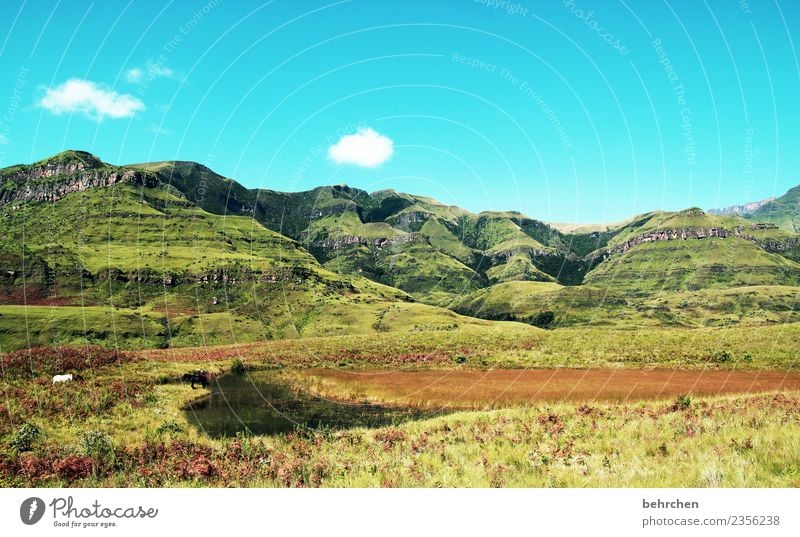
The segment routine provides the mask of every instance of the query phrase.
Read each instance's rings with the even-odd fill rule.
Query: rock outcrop
[[[427,240],[424,235],[417,233],[408,233],[389,238],[368,239],[357,235],[350,235],[342,237],[330,238],[320,241],[314,242],[310,247],[320,250],[336,250],[348,246],[356,244],[381,248],[399,244],[403,244],[415,242],[423,242]]]
[[[738,225],[731,230],[722,227],[704,228],[688,228],[659,230],[640,235],[607,249],[600,254],[603,260],[611,256],[626,252],[630,249],[641,244],[664,241],[736,237],[751,241],[767,251],[780,253],[800,247],[800,237],[785,239],[759,239],[751,233],[761,230],[776,229],[776,225],[769,223],[757,223],[746,227]],[[587,259],[598,257],[594,252]]]
[[[637,236],[622,243],[607,249],[603,254],[605,258],[621,253],[627,252],[630,249],[641,244],[654,242],[678,240],[701,239],[716,237],[719,238],[727,238],[731,233],[725,228],[718,228],[691,228],[659,230]]]
[[[763,200],[725,207],[720,209],[710,209],[706,212],[710,214],[719,215],[736,215],[740,216],[747,215],[757,210],[776,199],[775,197],[770,197]]]
[[[405,231],[409,231],[418,230],[421,226],[419,225],[424,223],[435,215],[426,211],[408,211],[402,212],[387,219],[387,222],[391,224],[392,226]]]
[[[20,169],[5,176],[0,181],[0,206],[11,204],[14,205],[29,202],[55,201],[73,192],[78,192],[97,187],[108,187],[116,184],[127,183],[152,187],[157,186],[160,182],[156,176],[146,171],[105,165],[101,163],[97,165],[88,164],[79,160],[49,162]]]

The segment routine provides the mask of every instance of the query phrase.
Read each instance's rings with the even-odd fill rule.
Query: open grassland
[[[601,328],[575,328],[547,331],[516,323],[493,323],[486,326],[463,326],[405,332],[274,341],[209,348],[183,348],[140,351],[142,356],[152,360],[208,362],[238,358],[258,366],[296,368],[330,367],[365,368],[388,366],[410,369],[429,368],[534,368],[557,367],[589,368],[646,367],[766,369],[781,370],[800,368],[800,324],[691,329],[659,328],[632,330]]]
[[[98,306],[44,306],[0,305],[0,351],[7,351],[32,346],[65,344],[93,344],[105,342],[108,347],[126,348],[138,348],[157,345],[165,340],[166,327],[158,315]]]
[[[4,409],[0,479],[2,486],[329,486],[334,487],[385,486],[501,486],[792,487],[800,487],[800,392],[788,392],[617,403],[535,403],[522,408],[456,413],[374,429],[299,431],[270,437],[243,436],[227,439],[210,439],[197,432],[180,409],[197,391],[175,384],[158,384],[150,380],[173,370],[167,363],[148,370],[134,382],[125,379],[132,371],[142,371],[140,363],[110,365],[82,383],[52,388],[39,382],[28,400],[23,398],[30,388],[17,382],[5,385],[5,401],[9,395],[23,402],[20,409]]]
[[[27,349],[3,356],[0,389],[0,486],[689,486],[800,486],[800,397],[797,369],[800,341],[798,325],[687,330],[539,330],[509,322],[480,327],[275,341],[232,346],[119,352],[98,347]],[[444,409],[432,417],[369,429],[298,431],[274,436],[211,439],[192,425],[186,406],[209,391],[192,388],[177,381],[184,372],[204,368],[214,374],[231,370],[236,358],[245,369],[269,369],[303,387],[349,400],[359,398],[388,399],[375,386],[382,382],[378,369],[401,371],[392,375],[429,375],[427,395],[389,393],[396,402],[430,404],[435,396],[474,410]],[[554,383],[549,389],[583,389],[586,397],[567,401],[520,396],[518,380],[541,381],[525,369],[491,371],[498,367],[548,367]],[[680,367],[683,371],[668,371],[674,381],[668,392],[654,393],[653,386],[636,392],[653,367]],[[630,393],[619,401],[599,401],[591,394],[612,378],[633,382]],[[67,371],[79,373],[85,380],[52,386],[51,375]],[[614,368],[596,373],[588,385],[574,380],[589,376],[590,367]],[[360,375],[371,380],[351,385],[341,379]],[[708,395],[729,388],[753,393]],[[327,367],[310,375],[301,369]]]
[[[256,342],[280,338],[316,337],[399,332],[410,334],[427,331],[451,331],[472,326],[485,328],[498,323],[460,315],[449,310],[412,302],[383,300],[380,296],[359,294],[316,297],[301,289],[286,287],[268,289],[262,284],[258,287],[260,299],[244,307],[227,307],[235,301],[235,294],[247,295],[249,290],[234,288],[224,295],[225,290],[198,289],[195,298],[177,293],[166,294],[141,308],[131,308],[95,306],[48,306],[0,305],[0,352],[40,345],[68,345],[91,344],[120,349],[209,346]],[[522,332],[535,331],[532,327],[517,323],[505,323]],[[374,288],[379,292],[379,284],[369,284]],[[212,304],[211,295],[220,297]]]

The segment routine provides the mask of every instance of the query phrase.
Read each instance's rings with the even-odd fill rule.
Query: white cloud
[[[144,74],[141,68],[131,68],[126,73],[126,80],[131,83],[136,83],[140,82]]]
[[[149,60],[144,67],[145,68],[134,67],[125,72],[125,76],[126,82],[137,84],[142,82],[146,79],[151,81],[157,78],[172,78],[174,74],[173,70],[158,63]]]
[[[0,145],[4,145],[8,144],[8,139],[6,135],[2,134],[0,134]]]
[[[145,109],[144,103],[135,97],[127,94],[120,94],[87,80],[72,79],[54,88],[48,88],[43,98],[39,101],[39,105],[55,114],[70,113],[81,113],[92,119],[100,120],[106,117],[115,118],[131,117],[137,112]]]
[[[146,66],[148,74],[154,77],[172,77],[173,73],[172,69],[163,66],[153,62],[148,62],[147,66]]]
[[[394,154],[393,141],[389,138],[376,132],[370,128],[360,128],[356,134],[344,136],[335,144],[330,147],[328,153],[329,158],[338,164],[354,164],[361,167],[374,168],[387,161]]]

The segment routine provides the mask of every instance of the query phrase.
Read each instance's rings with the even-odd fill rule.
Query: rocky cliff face
[[[410,233],[390,238],[386,238],[368,239],[360,236],[352,235],[336,238],[330,238],[316,242],[311,245],[312,248],[323,250],[336,250],[351,245],[357,244],[379,248],[387,247],[392,245],[426,241],[425,235],[417,233]]]
[[[662,241],[698,239],[702,239],[714,237],[725,238],[731,234],[726,228],[691,228],[689,229],[678,229],[660,230],[640,235],[608,249],[604,252],[604,258],[617,254],[626,252],[630,249],[641,244]]]
[[[797,249],[800,249],[800,237],[795,237],[781,240],[769,239],[756,241],[758,244],[768,252],[778,253],[782,253]]]
[[[774,196],[766,199],[748,203],[726,207],[719,209],[709,209],[708,213],[716,215],[736,215],[741,216],[749,214],[757,210],[763,206],[776,199]]]
[[[775,225],[767,223],[759,223],[746,227],[737,225],[732,231],[725,228],[694,228],[659,230],[640,235],[605,250],[602,254],[602,258],[606,259],[611,256],[626,252],[630,249],[641,244],[663,241],[716,238],[726,238],[732,236],[752,241],[769,252],[781,252],[790,250],[800,246],[800,238],[794,238],[782,240],[770,239],[759,239],[752,235],[752,232],[765,229],[775,229]],[[596,257],[592,254],[588,257]]]
[[[392,226],[407,232],[418,230],[428,220],[434,216],[432,213],[424,211],[406,211],[388,218],[386,221],[392,225]]]
[[[79,161],[69,161],[67,162],[51,162],[27,167],[11,173],[0,179],[0,206],[12,204],[12,206],[26,202],[55,201],[70,193],[97,187],[104,187],[125,183],[154,187],[160,183],[156,176],[145,171],[104,165],[96,166]]]

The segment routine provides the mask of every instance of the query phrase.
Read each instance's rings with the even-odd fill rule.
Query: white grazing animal
[[[70,381],[74,380],[73,379],[73,374],[66,374],[62,375],[57,375],[53,376],[52,383],[54,385],[58,383]]]

